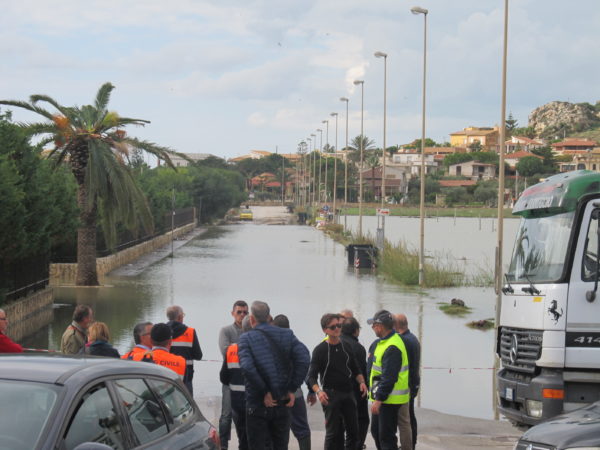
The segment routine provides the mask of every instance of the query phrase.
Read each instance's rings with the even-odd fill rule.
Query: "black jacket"
[[[419,370],[420,364],[420,344],[416,336],[407,329],[403,334],[400,334],[406,348],[409,365],[409,385],[412,395],[416,395],[420,386],[420,374]]]
[[[98,356],[112,357],[116,358],[120,358],[120,354],[111,344],[106,341],[100,340],[96,340],[84,349],[86,349],[86,353],[91,355]]]

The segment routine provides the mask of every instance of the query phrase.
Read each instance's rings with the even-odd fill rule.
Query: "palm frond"
[[[124,117],[119,117],[119,126],[132,125],[144,126],[145,124],[149,124],[152,122],[151,121],[143,119],[130,118]]]
[[[25,109],[34,112],[43,116],[51,120],[52,120],[53,115],[49,112],[43,108],[39,107],[23,101],[7,100],[0,100],[1,105],[13,106]]]
[[[30,101],[32,105],[36,105],[39,102],[44,102],[48,103],[56,108],[62,114],[68,117],[71,112],[71,108],[65,107],[61,105],[55,100],[49,96],[45,95],[35,94],[30,96]]]
[[[96,96],[95,103],[95,108],[99,111],[104,111],[106,108],[110,100],[110,96],[112,91],[115,87],[112,83],[106,81],[99,89]]]
[[[42,134],[53,134],[57,132],[56,125],[52,122],[44,122],[34,123],[22,122],[18,122],[17,125],[24,130],[25,133],[29,136],[34,136]]]
[[[168,166],[176,170],[176,168],[171,160],[171,156],[181,157],[179,158],[187,159],[186,156],[171,149],[167,147],[160,146],[151,142],[134,138],[127,137],[122,141],[134,147],[145,151],[156,156],[160,159],[164,161]]]

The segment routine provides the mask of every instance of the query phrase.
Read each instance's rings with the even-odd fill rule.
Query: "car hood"
[[[572,447],[593,446],[600,446],[600,402],[596,402],[582,408],[563,414],[533,427],[524,434],[521,439],[526,441],[552,445],[560,449]]]

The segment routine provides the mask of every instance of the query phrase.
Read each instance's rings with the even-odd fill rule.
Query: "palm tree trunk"
[[[96,260],[96,217],[97,209],[95,202],[92,208],[88,209],[87,189],[83,183],[78,186],[77,200],[79,208],[79,212],[80,224],[77,231],[78,238],[77,247],[77,263],[76,286],[99,286],[97,273]]]

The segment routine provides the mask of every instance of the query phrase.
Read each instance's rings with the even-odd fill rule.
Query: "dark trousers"
[[[370,420],[369,415],[369,411],[368,398],[360,396],[360,392],[357,401],[357,407],[358,429],[358,437],[359,449],[363,448],[369,429]]]
[[[291,422],[289,409],[285,406],[279,406],[268,408],[262,405],[256,408],[246,408],[246,430],[249,450],[264,450],[267,443],[271,442],[272,446],[272,450],[287,450],[288,448],[290,426]]]
[[[299,440],[311,435],[310,429],[307,418],[307,410],[305,401],[302,395],[298,397],[295,397],[294,405],[291,409],[291,430],[296,439]]]
[[[358,425],[356,403],[353,392],[342,392],[325,389],[329,399],[328,403],[323,409],[325,417],[326,432],[324,450],[332,450],[338,448],[343,441],[344,428],[345,427],[347,448],[354,450],[358,449]]]
[[[373,415],[371,423],[371,433],[375,441],[376,446],[378,450],[398,450],[398,443],[396,433],[398,425],[398,412],[400,405],[388,404],[381,404],[379,415]]]
[[[235,426],[237,437],[238,435],[238,446],[239,450],[248,450],[248,444],[246,426],[246,415],[245,400],[239,401],[232,401],[231,406],[232,419]],[[226,446],[221,448],[227,448]]]
[[[219,419],[219,434],[222,448],[227,450],[231,434],[232,409],[231,400],[231,391],[228,385],[222,385],[222,396],[221,415]]]
[[[411,424],[412,435],[413,449],[416,448],[417,436],[417,430],[418,430],[416,417],[414,407],[414,403],[416,395],[418,391],[413,395],[412,391],[409,403],[410,424]]]
[[[368,398],[362,396],[360,391],[358,390],[354,392],[355,399],[357,406],[358,432],[358,448],[361,449],[364,447],[367,434],[368,434],[370,421],[369,411]],[[346,437],[344,446],[345,450],[351,450],[351,444]],[[340,434],[340,443],[343,438],[343,427]],[[338,448],[342,448],[340,445]]]

